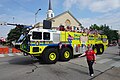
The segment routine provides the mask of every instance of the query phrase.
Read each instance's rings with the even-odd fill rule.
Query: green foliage
[[[15,41],[17,41],[22,33],[24,29],[25,28],[17,26],[17,28],[16,26],[13,30],[12,28],[8,34],[7,40],[10,42]]]
[[[98,25],[94,24],[89,27],[93,29],[96,30],[94,29],[100,30],[100,27]]]
[[[110,42],[113,40],[118,40],[119,36],[118,37],[118,32],[119,31],[110,29],[108,25],[104,24],[104,25],[99,26],[95,24],[93,25],[92,25],[89,27],[93,29],[102,30],[104,32],[102,33],[108,36],[109,43]]]

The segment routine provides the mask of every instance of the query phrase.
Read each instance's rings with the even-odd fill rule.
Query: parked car
[[[114,42],[108,44],[108,46],[116,46],[117,44],[117,42],[112,41]]]
[[[2,37],[0,39],[0,44],[5,44],[6,43],[6,39]]]

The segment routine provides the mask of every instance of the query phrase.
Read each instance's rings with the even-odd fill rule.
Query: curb
[[[10,56],[8,57],[13,57],[17,55],[18,56],[24,55],[21,53],[9,53],[7,54],[0,54],[0,58],[6,57]]]

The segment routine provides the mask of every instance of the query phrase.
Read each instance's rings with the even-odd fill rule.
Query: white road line
[[[24,55],[22,53],[18,53],[12,54],[14,53],[11,53],[7,54],[0,54],[0,57],[4,57],[8,56],[12,57],[16,55],[21,56],[19,55]]]
[[[112,64],[111,65],[111,66],[118,67],[120,67],[120,62],[116,62]]]
[[[120,59],[120,56],[115,56],[117,57],[113,57],[119,59]]]
[[[0,62],[0,65],[7,64],[9,64],[9,62]]]
[[[101,63],[99,64],[105,63],[112,60],[113,59],[103,59],[96,62],[99,63]]]
[[[96,55],[96,59],[102,58],[97,56]]]
[[[9,53],[8,56],[15,56],[13,54]]]
[[[17,55],[22,55],[22,53],[14,53]]]
[[[5,57],[5,55],[4,54],[0,54],[0,57]]]

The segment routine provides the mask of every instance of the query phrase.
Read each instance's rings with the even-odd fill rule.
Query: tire
[[[58,51],[54,48],[48,48],[50,49],[46,49],[43,53],[42,60],[46,63],[51,64],[55,64],[57,62],[59,55],[58,56]]]
[[[104,46],[100,44],[98,45],[93,46],[93,50],[95,51],[96,55],[101,54],[104,52]]]
[[[99,48],[99,54],[103,54],[104,50],[104,46],[102,45],[100,45]]]
[[[60,52],[60,61],[69,61],[72,57],[72,50],[71,52],[70,48],[62,48]]]
[[[99,49],[97,45],[93,46],[93,49],[97,56],[98,53],[99,55]]]

